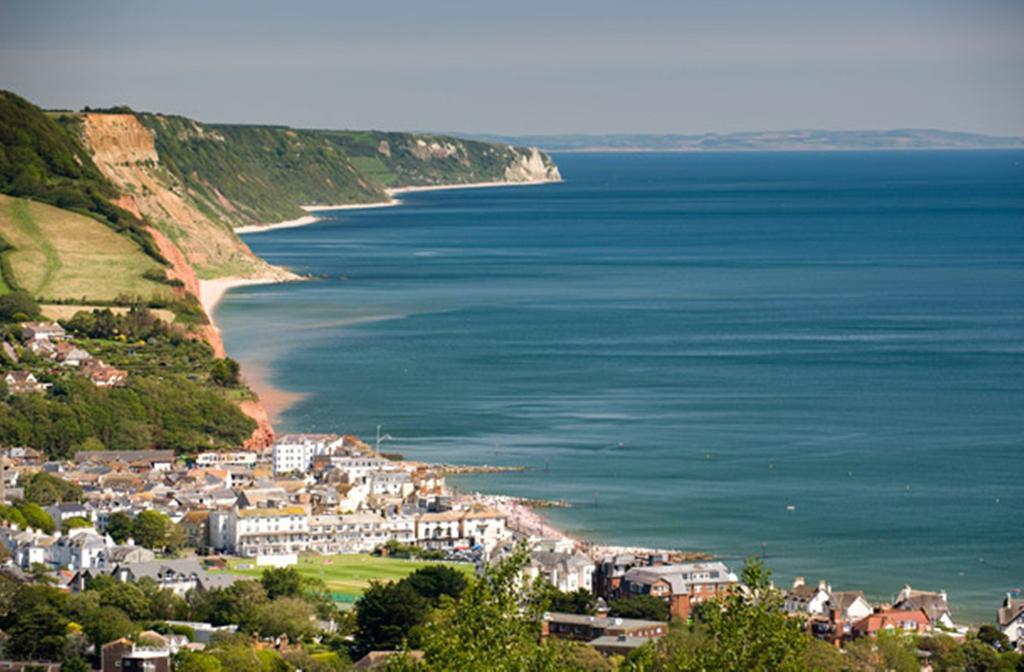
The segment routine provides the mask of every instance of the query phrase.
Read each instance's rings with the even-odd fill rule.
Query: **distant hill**
[[[991,136],[977,133],[953,132],[929,129],[897,129],[882,131],[873,130],[855,131],[800,130],[743,132],[720,134],[685,135],[681,134],[619,134],[597,135],[578,134],[509,136],[495,135],[477,135],[479,139],[514,144],[527,144],[548,151],[778,151],[823,150],[974,149],[1024,149],[1024,138]]]

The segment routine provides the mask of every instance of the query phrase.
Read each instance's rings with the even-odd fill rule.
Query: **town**
[[[321,574],[346,558],[362,556],[401,563],[413,559],[478,575],[520,550],[526,550],[519,581],[546,586],[555,597],[542,617],[540,637],[574,641],[609,659],[627,657],[669,634],[669,622],[689,623],[705,603],[749,590],[735,570],[703,554],[599,546],[572,538],[547,523],[533,508],[546,503],[455,491],[446,484],[446,474],[498,468],[424,464],[381,451],[379,431],[374,446],[348,434],[285,434],[265,448],[208,451],[180,457],[172,450],[79,450],[66,460],[51,459],[38,449],[15,445],[2,449],[0,488],[0,539],[4,553],[3,576],[16,583],[46,582],[71,595],[106,581],[139,584],[183,598],[226,589],[249,576],[266,576],[290,567]],[[863,592],[798,579],[777,591],[787,617],[800,620],[807,634],[840,650],[852,643],[897,633],[917,636],[944,635],[963,642],[973,630],[957,623],[945,592],[901,587],[889,601],[870,601]],[[47,366],[77,371],[97,387],[124,386],[129,372],[106,365],[72,340],[60,323],[23,322],[19,349],[4,341],[4,357],[16,366],[20,355]],[[146,646],[122,637],[92,645],[103,670],[169,670],[171,658],[184,647],[200,652],[216,634],[237,624],[167,621],[181,631],[149,632]],[[1024,649],[1024,598],[1008,594],[997,612],[996,629],[1008,648]],[[12,368],[5,376],[8,395],[35,395],[49,390],[29,369]],[[358,604],[359,595],[327,591],[343,612]],[[365,650],[366,668],[387,661],[388,650]],[[3,670],[26,670],[40,662],[9,659],[0,663]],[[337,632],[337,623],[317,619],[324,632]]]

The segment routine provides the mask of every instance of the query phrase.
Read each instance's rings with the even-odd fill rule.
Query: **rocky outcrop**
[[[505,169],[505,180],[511,182],[545,182],[558,181],[562,179],[558,168],[546,155],[536,148],[530,148],[524,152],[516,149],[516,157]]]

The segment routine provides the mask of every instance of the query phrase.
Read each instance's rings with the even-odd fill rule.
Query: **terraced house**
[[[309,541],[309,512],[303,506],[286,506],[279,508],[236,508],[226,512],[214,512],[211,516],[211,543],[218,550],[226,551],[247,557],[255,557],[297,554],[307,550]],[[224,516],[223,528],[216,524],[213,519]],[[224,532],[214,541],[214,529]]]

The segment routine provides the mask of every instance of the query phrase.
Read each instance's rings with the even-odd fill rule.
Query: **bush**
[[[609,615],[616,617],[663,621],[667,621],[669,617],[669,605],[662,599],[648,595],[639,595],[613,601],[609,605]]]
[[[7,322],[20,322],[40,319],[41,315],[38,303],[30,294],[22,290],[18,290],[0,296],[0,321]]]

